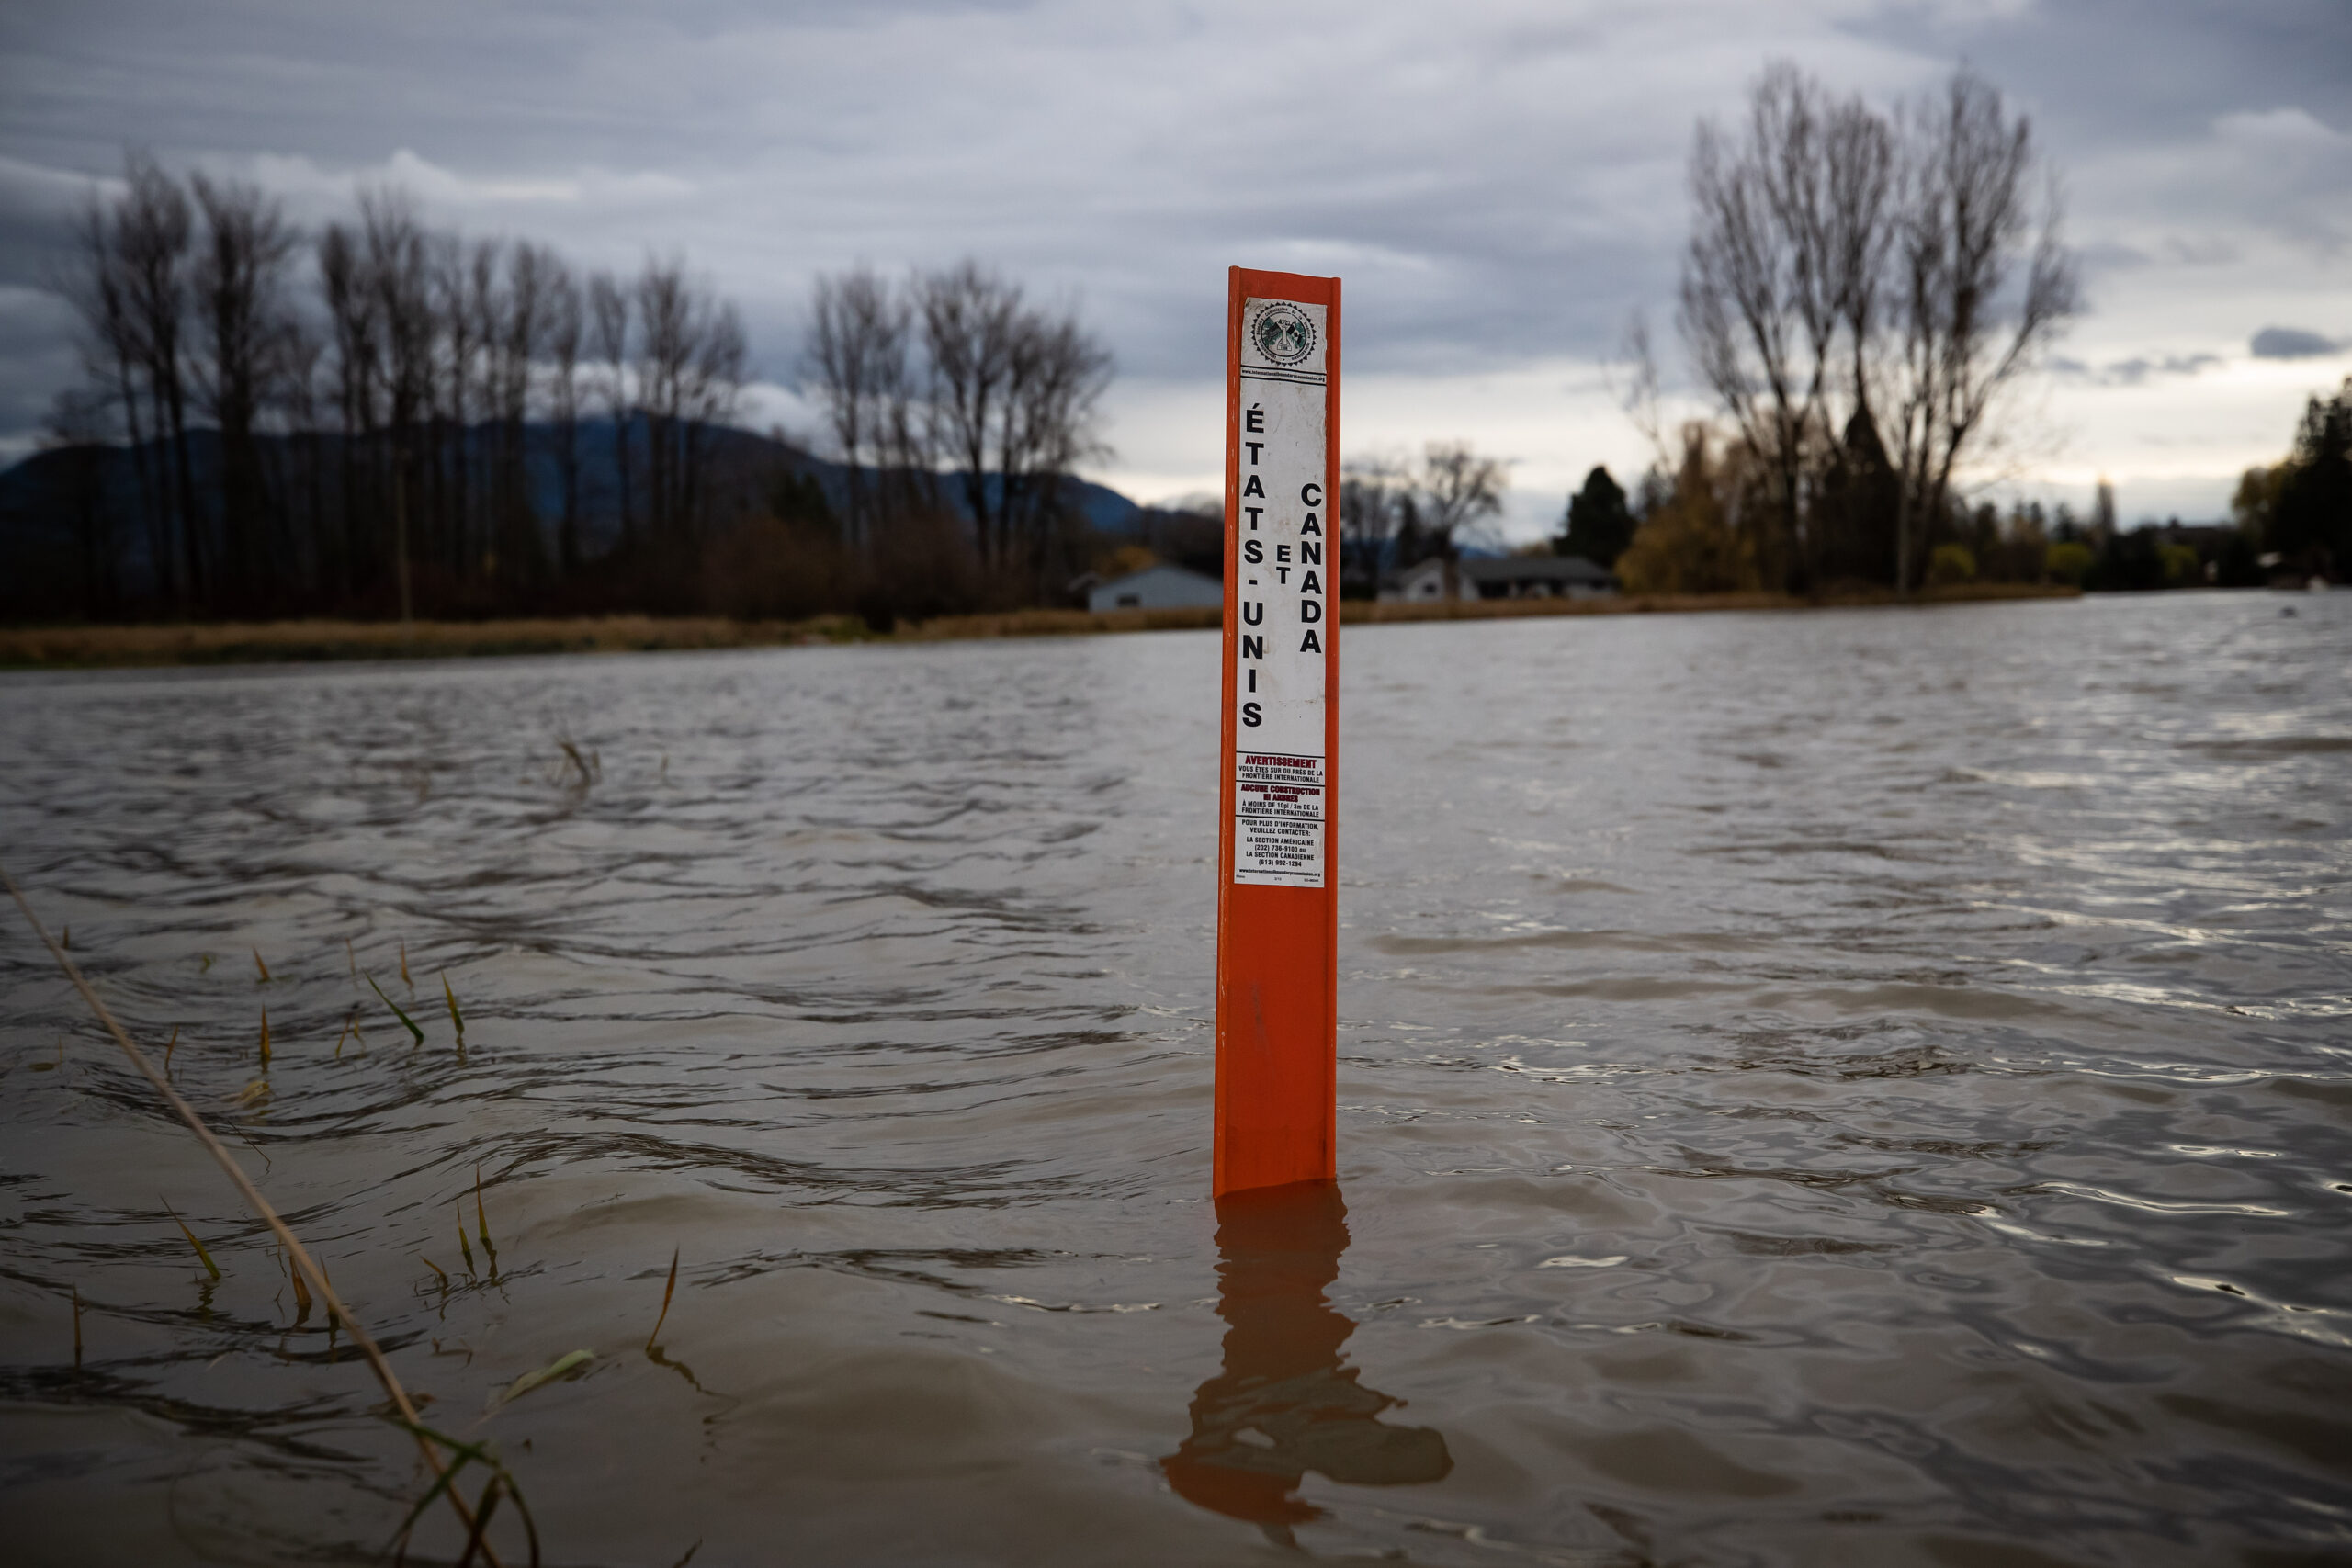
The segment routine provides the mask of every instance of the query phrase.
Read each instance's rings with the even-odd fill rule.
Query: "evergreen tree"
[[[1580,556],[1603,568],[1611,568],[1631,540],[1636,525],[1624,492],[1603,466],[1596,466],[1589,474],[1580,491],[1571,497],[1566,513],[1566,533],[1554,542],[1556,555]]]
[[[2272,508],[2264,543],[2300,571],[2340,579],[2352,572],[2352,379],[2333,399],[2311,399]]]

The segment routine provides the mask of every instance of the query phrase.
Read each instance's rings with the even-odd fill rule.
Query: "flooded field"
[[[2352,596],[2240,593],[1878,612],[1601,618],[1365,628],[1345,638],[1339,1191],[1208,1203],[1216,643],[1212,634],[308,670],[0,677],[0,856],[134,1032],[225,1135],[446,1431],[495,1440],[560,1564],[1287,1562],[1302,1553],[1440,1563],[2291,1566],[2352,1554]],[[11,907],[0,907],[0,1515],[13,1562],[322,1562],[379,1557],[424,1483],[349,1339],[299,1304],[266,1232],[97,1028]],[[591,1358],[504,1404],[514,1380],[579,1349]],[[447,1562],[459,1537],[435,1514],[414,1554]]]

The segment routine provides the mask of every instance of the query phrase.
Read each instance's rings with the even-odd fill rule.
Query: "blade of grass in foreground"
[[[445,972],[442,976],[447,1003],[458,1038],[462,1042],[465,1032],[464,1021]]]
[[[585,1349],[576,1349],[566,1354],[546,1367],[519,1377],[493,1401],[493,1407],[506,1404],[549,1382],[553,1381],[593,1359],[593,1352]]]
[[[379,998],[411,1033],[415,1044],[421,1046],[424,1042],[424,1036],[422,1031],[399,1005],[391,1000],[373,979],[371,975],[367,975],[368,983]]]
[[[493,1474],[486,1484],[477,1505],[474,1523],[455,1568],[470,1568],[482,1543],[482,1536],[500,1498],[503,1477]]]
[[[676,1282],[679,1260],[679,1250],[673,1247],[673,1258],[669,1272],[661,1311],[653,1329],[649,1335],[646,1346],[647,1350],[652,1350],[670,1307]]]
[[[468,1462],[479,1462],[493,1470],[503,1469],[489,1453],[486,1441],[469,1444],[424,1426],[420,1422],[409,1420],[401,1423],[419,1437],[440,1444],[449,1450],[452,1462],[440,1472],[433,1485],[416,1502],[395,1533],[399,1554],[395,1561],[403,1560],[408,1535],[432,1502],[445,1492],[451,1490],[458,1475]]]
[[[486,1212],[483,1206],[480,1168],[478,1165],[475,1192],[477,1203],[479,1235],[491,1266],[494,1279],[497,1266],[497,1256],[495,1247],[487,1226]]]
[[[181,1230],[213,1280],[218,1281],[222,1278],[221,1272],[205,1247],[167,1201],[158,1198]]]

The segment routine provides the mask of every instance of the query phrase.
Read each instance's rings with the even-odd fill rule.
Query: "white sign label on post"
[[[1331,499],[1326,495],[1327,308],[1295,301],[1247,299],[1243,303],[1238,439],[1239,558],[1234,575],[1239,607],[1233,744],[1236,763],[1233,879],[1236,884],[1320,888],[1326,876],[1326,657],[1333,575]]]

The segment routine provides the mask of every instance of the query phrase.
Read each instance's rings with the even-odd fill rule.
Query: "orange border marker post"
[[[1214,1179],[1215,1193],[1336,1177],[1336,803],[1340,280],[1234,268],[1229,272],[1224,639]]]

